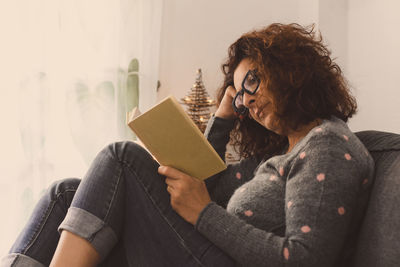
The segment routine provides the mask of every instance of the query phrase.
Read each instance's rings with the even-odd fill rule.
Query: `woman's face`
[[[279,130],[274,119],[273,108],[273,100],[272,96],[268,91],[263,81],[261,81],[260,86],[254,95],[244,93],[243,98],[243,103],[249,110],[249,116],[255,120],[260,124],[266,128],[279,134]],[[249,70],[254,70],[255,68],[249,59],[243,59],[236,68],[234,72],[234,87],[238,93],[242,88],[242,82],[246,75]]]

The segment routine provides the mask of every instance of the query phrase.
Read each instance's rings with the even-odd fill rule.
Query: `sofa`
[[[391,133],[375,131],[364,131],[355,133],[364,144],[370,152],[375,162],[375,178],[371,192],[368,206],[358,238],[357,247],[353,260],[353,267],[383,267],[400,266],[400,135]]]

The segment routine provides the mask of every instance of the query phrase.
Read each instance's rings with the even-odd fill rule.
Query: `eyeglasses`
[[[254,95],[257,91],[259,87],[260,83],[260,80],[256,74],[257,70],[256,69],[254,70],[250,70],[246,73],[245,77],[242,82],[242,90],[239,91],[235,96],[232,102],[232,105],[235,112],[240,115],[246,115],[246,114],[248,110],[244,105],[243,101],[243,97],[244,93],[246,93],[250,95]]]

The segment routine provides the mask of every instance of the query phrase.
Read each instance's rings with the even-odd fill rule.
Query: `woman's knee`
[[[50,187],[49,186],[48,192],[50,195],[52,200],[55,200],[61,197],[64,197],[70,201],[72,201],[72,199],[79,185],[81,180],[77,178],[65,178],[65,179],[54,181]]]
[[[143,147],[137,143],[136,142],[126,141],[121,141],[123,142],[118,142],[112,143],[106,148],[110,150],[111,150],[115,156],[120,161],[124,162],[128,162],[138,158],[143,159],[148,158],[152,160],[154,160],[153,159],[150,153]]]

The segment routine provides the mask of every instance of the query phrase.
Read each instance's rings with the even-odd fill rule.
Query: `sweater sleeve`
[[[227,204],[235,189],[236,189],[254,176],[254,171],[259,163],[253,158],[242,159],[239,163],[228,165],[226,170],[215,175],[205,180],[208,191],[212,200],[222,207],[226,207]],[[221,158],[225,161],[225,155],[227,143],[229,142],[230,136],[230,131],[233,129],[234,121],[212,116],[208,124],[205,132],[205,136]]]
[[[281,236],[254,227],[243,220],[229,213],[215,203],[210,203],[201,213],[196,225],[196,229],[242,265],[253,266],[332,266],[342,247],[349,230],[353,215],[358,208],[357,203],[362,185],[362,181],[368,175],[372,175],[371,167],[367,165],[370,161],[362,160],[357,150],[351,150],[344,141],[334,138],[313,138],[304,146],[300,154],[293,158],[291,163],[287,164],[283,172],[286,174],[286,191],[285,198],[286,228],[285,235]]]

